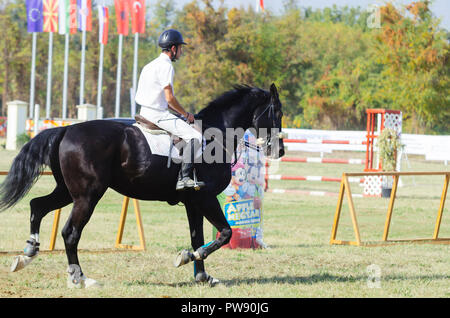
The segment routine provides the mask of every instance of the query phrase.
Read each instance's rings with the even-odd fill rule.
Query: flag
[[[109,15],[109,11],[108,7],[99,5],[98,7],[99,13],[99,43],[106,45],[108,40],[108,35]]]
[[[27,23],[27,31],[31,33],[34,32],[43,32],[43,4],[42,0],[28,0],[26,1]]]
[[[70,1],[69,8],[69,26],[70,32],[71,34],[75,34],[77,31],[77,5],[76,0],[68,0]]]
[[[58,30],[59,34],[65,34],[69,33],[69,26],[70,22],[69,17],[70,17],[69,12],[69,7],[70,3],[69,0],[59,0],[58,7],[58,22],[59,20]]]
[[[115,6],[117,21],[117,28],[118,34],[127,35],[128,35],[129,30],[128,26],[129,22],[129,1],[127,0],[115,0]]]
[[[44,0],[43,3],[43,14],[44,18],[43,25],[43,31],[46,32],[57,32],[58,30],[58,0]]]
[[[256,5],[255,3],[256,11],[257,12],[259,12],[260,8],[262,12],[263,10],[264,12],[264,0],[256,0]]]
[[[77,0],[78,12],[78,29],[81,31],[91,31],[92,29],[92,11],[91,0]]]
[[[131,0],[131,10],[132,28],[132,32],[133,34],[138,33],[145,33],[145,0]]]

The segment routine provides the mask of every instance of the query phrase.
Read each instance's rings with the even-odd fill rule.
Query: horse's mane
[[[215,112],[223,110],[228,108],[246,95],[251,94],[256,97],[260,97],[265,99],[269,97],[269,93],[259,88],[241,84],[237,84],[232,87],[234,88],[224,93],[212,101],[203,109],[199,112],[197,116],[201,118],[205,115],[210,112]]]

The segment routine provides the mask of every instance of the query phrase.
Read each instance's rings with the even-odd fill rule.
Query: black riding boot
[[[179,174],[178,181],[176,185],[176,190],[179,191],[194,188],[198,191],[200,187],[204,186],[204,182],[198,181],[195,175],[194,166],[194,162],[196,147],[197,145],[196,140],[192,139],[188,144],[183,151],[184,151],[183,156],[183,160]]]

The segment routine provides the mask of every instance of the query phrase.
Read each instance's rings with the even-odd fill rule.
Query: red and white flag
[[[131,3],[131,8],[132,32],[133,34],[138,33],[145,33],[145,0],[131,0],[130,5]]]
[[[57,32],[58,30],[58,0],[44,0],[43,3],[43,14],[44,18],[43,25],[43,31],[46,32]]]
[[[109,15],[109,11],[108,7],[99,5],[98,7],[99,13],[99,43],[106,45],[108,40],[108,35]]]
[[[264,0],[256,0],[256,5],[258,13],[261,8],[262,11],[266,10],[264,8]],[[258,3],[259,1],[259,5]]]
[[[129,31],[129,1],[127,0],[115,0],[115,6],[117,21],[117,28],[118,34],[127,35],[128,35]]]

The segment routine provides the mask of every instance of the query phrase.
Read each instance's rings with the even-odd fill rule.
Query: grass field
[[[318,197],[302,195],[266,193],[263,203],[264,239],[269,248],[257,250],[235,250],[221,249],[207,258],[206,263],[207,272],[221,280],[222,284],[212,288],[194,283],[192,263],[180,268],[174,268],[172,263],[177,251],[190,246],[187,218],[182,206],[172,206],[159,202],[140,202],[146,239],[147,250],[143,252],[114,252],[102,253],[80,252],[80,262],[85,274],[105,284],[102,289],[70,290],[66,289],[66,255],[61,252],[42,254],[28,267],[18,273],[10,273],[9,269],[13,255],[1,252],[22,250],[29,235],[29,199],[46,194],[54,187],[53,177],[45,176],[40,178],[29,194],[13,208],[0,214],[0,293],[0,297],[228,297],[236,298],[286,297],[450,297],[450,245],[412,244],[372,247],[337,246],[329,244],[332,223],[338,197]],[[390,238],[428,238],[432,236],[443,185],[443,176],[403,178],[394,210],[390,234]],[[80,249],[97,249],[114,247],[123,197],[109,189],[100,202],[84,231],[79,245]],[[388,200],[380,198],[355,198],[362,240],[381,240]],[[345,172],[361,172],[363,166],[331,164],[282,163],[278,173],[294,175],[316,175],[339,177]],[[271,188],[314,190],[338,192],[340,183],[292,181],[270,181]],[[429,163],[418,157],[402,162],[402,171],[450,171],[442,162]],[[354,239],[348,207],[345,199],[337,239]],[[128,244],[139,244],[132,205],[130,205],[123,241]],[[41,251],[48,248],[53,217],[51,212],[43,221],[41,229]],[[447,201],[439,237],[450,237],[450,213]],[[0,170],[8,170],[16,152],[0,150]],[[332,157],[362,157],[361,153],[342,153],[326,155]],[[379,270],[380,284],[375,284],[370,270],[374,266]],[[71,210],[69,205],[62,212],[60,230]],[[212,227],[205,221],[206,240],[211,238]],[[55,247],[61,250],[64,246],[60,234]],[[352,192],[361,193],[362,189],[357,185],[352,185]],[[312,154],[290,154],[307,157]]]

